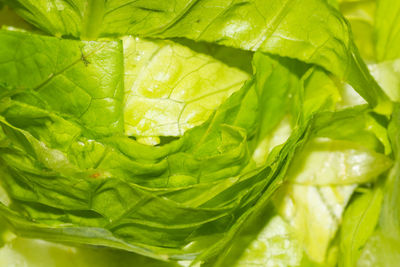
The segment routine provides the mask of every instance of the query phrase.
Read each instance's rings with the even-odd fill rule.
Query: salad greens
[[[0,265],[23,266],[179,266],[395,266],[400,258],[400,29],[400,4],[394,0],[179,0],[172,1],[126,0],[0,0],[0,228],[1,232]]]

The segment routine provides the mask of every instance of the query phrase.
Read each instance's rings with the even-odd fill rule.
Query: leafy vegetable
[[[124,41],[125,69],[125,105],[124,118],[126,134],[142,138],[146,137],[171,136],[180,136],[187,130],[205,122],[212,112],[227,98],[234,92],[239,90],[248,78],[248,74],[229,67],[210,57],[196,53],[185,47],[171,42],[152,42],[137,38],[127,37]]]
[[[322,0],[293,1],[271,0],[266,6],[263,0],[245,1],[237,1],[223,0],[217,3],[211,0],[195,1],[184,0],[161,4],[157,1],[106,1],[99,3],[92,1],[58,1],[56,4],[49,0],[35,1],[21,0],[16,3],[10,2],[24,18],[46,31],[57,36],[66,36],[70,35],[84,39],[91,39],[101,36],[109,36],[133,34],[138,36],[169,38],[180,37],[217,43],[249,50],[257,50],[295,58],[322,66],[340,77],[349,81],[357,91],[381,112],[390,112],[390,106],[384,94],[369,74],[352,42],[349,28],[345,20]],[[310,28],[317,34],[309,33]]]
[[[64,266],[66,258],[72,257],[74,265],[112,266],[121,257],[126,265],[158,266],[390,266],[399,256],[400,239],[398,182],[399,172],[399,72],[398,4],[390,0],[346,1],[304,0],[190,0],[162,1],[22,0],[6,1],[1,5],[0,34],[0,206],[2,242],[0,263],[8,265],[18,261],[28,266]],[[47,256],[41,260],[35,256],[43,253]]]
[[[379,187],[374,190],[364,194],[353,202],[349,207],[346,212],[343,224],[341,238],[341,248],[342,256],[340,259],[340,266],[354,266],[359,256],[359,251],[366,242],[368,238],[372,233],[375,227],[379,215],[379,211],[382,200],[383,194]]]
[[[391,60],[400,58],[400,49],[396,44],[400,43],[399,31],[400,27],[399,26],[400,19],[398,15],[400,9],[400,5],[397,1],[378,0],[377,3],[376,18],[376,22],[375,27],[377,36],[376,41],[376,52],[378,61]]]

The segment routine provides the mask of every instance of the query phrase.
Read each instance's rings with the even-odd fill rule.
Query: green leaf
[[[343,217],[343,212],[355,188],[355,185],[339,186],[311,186],[290,183],[280,188],[274,199],[274,204],[276,205],[280,215],[287,221],[291,228],[294,236],[306,253],[308,258],[314,262],[321,264],[327,263],[329,259],[329,247],[337,232]]]
[[[363,247],[357,262],[357,266],[396,266],[399,260],[400,250],[399,252],[400,238],[400,232],[399,217],[400,211],[399,207],[400,199],[398,190],[399,190],[400,175],[399,160],[399,130],[400,132],[399,109],[398,104],[396,104],[395,112],[393,114],[388,130],[393,147],[395,162],[391,171],[390,171],[383,187],[384,191],[383,201],[379,219],[378,226],[374,233],[370,236],[364,247]]]
[[[321,66],[348,82],[380,113],[389,114],[391,110],[391,105],[386,96],[368,72],[353,43],[349,26],[339,12],[327,4],[325,0],[269,0],[267,5],[264,0],[239,1],[221,0],[217,2],[213,0],[182,0],[171,3],[167,2],[161,4],[157,1],[103,1],[94,5],[92,1],[75,0],[71,3],[65,0],[54,3],[49,0],[34,1],[30,0],[20,0],[15,3],[11,2],[21,16],[45,31],[57,36],[73,36],[85,39],[100,36],[125,35],[129,34],[146,37],[167,38],[182,37],[198,41],[207,41],[252,51],[261,51],[294,58]]]
[[[372,0],[345,0],[340,2],[339,8],[341,12],[349,22],[351,26],[353,34],[354,41],[360,53],[364,60],[371,61],[376,61],[374,27],[375,22],[376,2],[378,1]]]
[[[381,208],[383,196],[383,192],[382,187],[378,185],[373,189],[363,193],[350,204],[344,215],[340,236],[340,245],[339,266],[355,266],[356,263],[361,253],[361,250],[368,240],[369,236],[373,233],[379,218],[379,212]]]
[[[384,234],[378,230],[371,236],[365,246],[362,250],[361,255],[357,262],[356,266],[361,267],[369,267],[378,266],[393,267],[397,266],[400,259],[399,246],[400,244],[399,239],[393,238]]]
[[[295,237],[289,225],[280,216],[276,215],[270,219],[259,215],[258,221],[254,223],[256,226],[256,223],[261,224],[264,228],[258,233],[256,233],[256,237],[254,240],[254,233],[245,233],[248,235],[242,235],[234,245],[239,249],[243,249],[243,244],[250,243],[240,257],[236,261],[233,265],[238,267],[253,266],[297,266],[301,261],[303,254],[301,246]],[[266,218],[264,222],[261,218]],[[255,226],[253,229],[257,229]]]
[[[303,150],[297,154],[293,162],[288,175],[292,182],[305,185],[346,185],[366,183],[374,180],[380,174],[390,168],[392,163],[390,159],[384,155],[367,149],[348,141],[333,140],[325,138],[316,138],[307,143]]]
[[[40,105],[36,101],[5,97],[7,104],[2,112],[1,126],[8,141],[0,149],[5,188],[13,201],[9,207],[2,206],[2,212],[18,234],[58,241],[103,245],[132,251],[159,259],[192,259],[214,244],[219,244],[218,251],[224,248],[222,236],[228,229],[236,227],[237,219],[261,196],[267,181],[275,179],[273,175],[264,180],[269,171],[265,168],[257,168],[250,158],[248,137],[255,136],[259,114],[257,90],[263,91],[266,83],[250,81],[220,106],[207,122],[186,132],[180,139],[160,147],[151,147],[140,144],[126,136],[93,137],[72,117],[61,117],[57,112]],[[274,176],[282,164],[287,164],[285,156],[274,159]],[[260,63],[268,65],[271,59],[266,56]],[[292,140],[294,146],[301,135]]]
[[[20,266],[39,267],[45,266],[52,267],[65,267],[73,265],[79,267],[83,267],[94,264],[100,267],[112,266],[116,261],[122,267],[126,267],[138,264],[145,267],[170,267],[179,266],[178,264],[159,261],[132,253],[120,250],[115,250],[92,246],[93,247],[85,246],[75,247],[69,245],[49,242],[42,240],[17,237],[9,232],[6,224],[2,222],[1,226],[7,242],[0,247],[0,264],[3,266],[11,266],[17,264]]]
[[[81,42],[37,35],[25,32],[1,30],[0,35],[0,83],[16,88],[12,98],[26,103],[53,110],[64,116],[73,118],[96,135],[107,135],[118,132],[122,132],[123,76],[123,59],[121,42],[117,41],[105,42]]]
[[[390,98],[394,101],[400,101],[400,58],[392,61],[385,61],[380,63],[374,64],[369,66],[371,73]]]
[[[11,28],[0,31],[0,155],[1,197],[0,214],[18,235],[65,243],[92,245],[125,250],[164,261],[181,261],[182,265],[230,266],[235,264],[334,266],[338,258],[344,267],[367,262],[381,262],[382,246],[394,260],[399,237],[398,213],[398,113],[389,119],[393,104],[371,76],[354,43],[360,46],[363,56],[373,60],[372,44],[373,6],[372,1],[280,0],[178,0],[173,2],[117,0],[104,1],[84,0],[6,0],[22,17],[44,32],[39,35]],[[385,22],[383,14],[389,4],[382,1],[378,3],[376,26],[378,56],[387,47],[381,62],[371,67],[380,84],[392,99],[397,99],[396,59],[387,55],[395,55],[396,27],[394,12]],[[355,106],[358,100],[347,93],[353,87],[370,105]],[[5,23],[15,27],[12,13],[7,9]],[[351,20],[355,38],[339,9]],[[376,261],[367,259],[370,251],[376,251]],[[279,187],[282,197],[272,198]],[[270,205],[273,198],[279,214]],[[388,180],[376,179],[388,174]]]
[[[126,134],[138,137],[180,136],[189,129],[204,123],[210,116],[231,94],[240,89],[249,76],[245,73],[233,68],[230,68],[209,56],[197,53],[181,45],[168,41],[149,41],[131,37],[126,37],[124,41],[125,73],[125,98],[124,121]]]
[[[198,53],[207,54],[231,67],[237,68],[251,74],[253,73],[252,64],[253,52],[235,48],[216,44],[217,43],[212,43],[195,41],[184,38],[174,38],[173,41],[188,47],[194,51]]]
[[[33,27],[16,14],[16,13],[7,6],[2,6],[4,5],[1,1],[0,4],[0,27],[7,26],[11,26],[19,28],[28,30],[32,30],[34,28]]]
[[[400,42],[400,34],[399,36],[400,28],[400,19],[399,15],[400,9],[400,4],[398,1],[386,0],[377,0],[376,22],[375,26],[376,36],[376,52],[378,61],[393,60],[400,57],[400,50],[399,46]]]
[[[386,182],[385,189],[385,193],[382,210],[380,221],[380,226],[383,233],[392,238],[400,242],[400,191],[399,193],[400,187],[400,108],[398,104],[397,104],[390,123],[388,129],[389,136],[393,147],[395,161],[394,165],[389,174]]]

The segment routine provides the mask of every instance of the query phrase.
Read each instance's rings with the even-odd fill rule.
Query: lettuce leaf
[[[114,0],[108,1],[76,0],[4,1],[32,26],[25,23],[7,7],[1,12],[0,49],[0,214],[6,222],[0,226],[3,236],[0,261],[6,264],[18,261],[29,266],[63,266],[65,259],[71,256],[77,266],[96,261],[101,266],[113,265],[120,256],[126,264],[146,266],[257,266],[390,266],[399,254],[398,195],[398,124],[397,41],[396,6],[390,0],[368,1],[307,0],[193,1],[180,0],[171,2]],[[46,252],[46,258],[35,257]]]
[[[375,26],[376,36],[376,52],[378,61],[392,60],[400,57],[400,50],[397,44],[400,44],[399,30],[400,32],[400,19],[398,15],[400,8],[399,2],[395,1],[381,0],[377,0],[376,21]]]
[[[125,134],[142,138],[146,137],[171,136],[181,136],[187,130],[203,123],[207,120],[216,108],[233,93],[239,90],[249,77],[247,73],[229,67],[209,56],[195,52],[182,45],[169,41],[151,41],[127,36],[124,40],[125,82],[125,105],[124,114]]]
[[[378,226],[374,233],[370,236],[361,252],[360,257],[357,262],[357,266],[396,266],[400,253],[399,245],[400,243],[400,231],[399,218],[400,212],[399,205],[400,197],[399,193],[400,173],[399,137],[400,132],[399,107],[397,105],[388,129],[389,133],[394,149],[394,153],[395,163],[387,178],[385,185],[382,186],[385,193],[382,199],[382,206],[378,222]]]
[[[281,168],[289,163],[287,156],[303,137],[304,127],[294,134],[286,148],[272,157],[268,166],[256,167],[250,156],[252,136],[256,136],[259,113],[257,89],[262,92],[269,79],[256,82],[249,81],[223,104],[206,123],[187,132],[178,140],[162,147],[150,147],[140,144],[125,136],[114,135],[109,137],[104,134],[85,130],[86,126],[75,122],[76,118],[61,110],[46,109],[42,102],[17,97],[20,90],[15,86],[3,99],[7,104],[2,112],[1,125],[7,141],[2,147],[3,183],[13,201],[13,205],[1,207],[3,213],[19,234],[51,240],[103,245],[124,249],[161,259],[192,259],[201,252],[210,257],[209,244],[219,247],[211,252],[214,256],[230,238],[220,239],[230,226],[233,232],[240,227],[241,219],[250,214],[250,208],[265,190],[271,191],[269,183],[275,180],[277,175],[282,175]],[[261,70],[278,62],[260,54],[255,64]],[[44,102],[46,98],[29,90],[28,96],[35,96]],[[42,42],[61,42],[56,38],[43,37]],[[52,78],[53,89],[65,81]],[[4,32],[11,35],[32,36],[27,33]],[[75,103],[61,102],[64,107]],[[87,68],[83,61],[79,67]],[[109,108],[101,106],[99,112]],[[66,127],[71,132],[61,132]]]
[[[123,61],[122,46],[120,41],[104,42],[84,42],[68,40],[62,40],[51,37],[37,35],[25,32],[1,30],[0,35],[1,44],[0,55],[0,60],[1,83],[15,88],[11,94],[22,102],[43,108],[52,110],[64,116],[73,118],[89,131],[97,135],[107,135],[123,131],[122,111],[123,97]]]
[[[310,63],[320,65],[351,84],[357,91],[363,97],[380,112],[390,114],[391,105],[387,98],[369,73],[352,41],[350,28],[339,12],[329,6],[324,0],[291,1],[270,0],[266,6],[264,0],[238,1],[222,0],[218,2],[207,0],[198,1],[190,0],[182,0],[161,4],[157,1],[116,1],[86,1],[80,0],[55,2],[48,0],[34,1],[28,0],[8,1],[21,16],[43,30],[56,36],[72,36],[84,39],[93,39],[100,36],[121,36],[130,34],[140,36],[162,38],[184,37],[198,41],[207,41],[253,51],[257,50],[294,58]],[[311,34],[308,29],[312,29]]]

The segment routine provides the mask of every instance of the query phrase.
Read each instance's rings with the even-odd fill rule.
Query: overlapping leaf
[[[109,1],[99,1],[67,0],[54,2],[49,0],[33,1],[29,0],[9,1],[24,18],[45,31],[56,36],[72,36],[86,39],[101,36],[118,36],[130,34],[139,36],[163,38],[183,37],[199,41],[215,42],[221,44],[253,51],[257,50],[294,58],[322,66],[339,77],[349,82],[371,105],[376,106],[378,111],[386,114],[390,113],[391,107],[390,102],[371,76],[353,44],[349,27],[339,12],[332,8],[324,0],[309,0],[305,1],[291,0],[251,0],[221,0],[217,2],[213,0],[182,0],[170,2],[117,0]]]
[[[251,81],[221,105],[209,121],[187,132],[181,139],[161,147],[150,147],[142,145],[127,137],[116,135],[107,137],[104,133],[95,132],[96,127],[81,122],[73,112],[74,102],[59,100],[46,98],[46,94],[34,88],[48,88],[47,92],[66,88],[64,76],[70,75],[78,81],[85,72],[69,72],[76,63],[81,68],[89,68],[92,63],[95,67],[97,58],[78,54],[80,42],[66,41],[69,47],[75,46],[76,60],[57,71],[49,70],[50,79],[35,80],[39,75],[33,75],[22,84],[11,75],[3,78],[8,87],[3,89],[1,120],[2,129],[7,139],[1,148],[3,182],[13,202],[11,211],[3,205],[3,212],[19,233],[52,240],[102,244],[134,251],[157,258],[191,258],[218,240],[231,227],[237,224],[236,219],[261,196],[268,183],[287,162],[286,156],[278,157],[272,161],[275,167],[258,169],[250,158],[251,147],[248,143],[258,131],[259,102],[256,90],[262,92],[269,80]],[[26,33],[3,31],[4,38],[15,36],[40,41],[46,45],[63,44],[63,40],[36,36]],[[265,56],[256,64],[261,69],[274,66],[274,60]],[[53,49],[40,53],[44,58],[52,57]],[[101,75],[103,71],[93,72],[87,71],[87,75]],[[292,147],[302,135],[300,134],[292,140]],[[98,107],[97,112],[107,111],[108,107]],[[11,50],[12,46],[5,42],[5,48]],[[189,243],[194,249],[184,249]],[[283,67],[277,71],[289,72]],[[11,57],[10,63],[19,62]],[[291,148],[287,148],[284,153],[290,153]],[[113,43],[101,43],[102,47]],[[43,61],[45,67],[52,64]],[[98,43],[87,43],[92,46]]]
[[[396,191],[390,191],[397,175],[396,163],[385,189],[389,194],[382,199],[381,181],[358,198],[352,199],[345,214],[341,237],[333,241],[345,206],[355,186],[347,184],[372,182],[391,165],[390,156],[397,131],[392,119],[391,143],[387,136],[387,119],[365,106],[353,107],[339,111],[341,98],[336,77],[349,82],[379,113],[390,114],[392,105],[373,79],[357,52],[348,25],[339,12],[321,0],[273,0],[235,1],[187,0],[168,2],[115,0],[107,1],[81,0],[41,1],[20,0],[7,2],[24,18],[43,31],[57,37],[40,36],[18,31],[0,31],[0,165],[2,183],[10,198],[1,205],[0,211],[20,235],[57,241],[101,245],[132,251],[162,260],[194,260],[217,266],[235,262],[229,249],[252,225],[264,212],[275,190],[290,177],[296,182],[308,185],[291,184],[287,197],[296,199],[296,215],[277,225],[292,228],[273,236],[279,238],[287,232],[294,233],[295,239],[283,239],[297,244],[292,253],[300,253],[297,246],[303,246],[307,254],[300,263],[307,266],[309,260],[326,264],[335,262],[335,242],[340,244],[343,265],[354,265],[363,246],[388,240],[388,232],[396,236]],[[382,19],[389,2],[381,0],[378,6],[378,34],[377,55],[383,59],[393,59],[394,48],[390,48],[396,39],[395,10],[386,22]],[[187,95],[180,100],[190,103],[206,92],[215,95],[220,89],[226,92],[214,103],[199,103],[187,117],[203,117],[182,125],[181,116],[186,106],[174,110],[172,102],[160,108],[160,101],[171,100],[163,92]],[[136,137],[179,136],[157,146],[147,146],[124,134],[124,118],[127,133]],[[318,214],[307,211],[314,203],[325,219],[313,222],[314,233],[300,225]],[[124,37],[122,42],[116,39],[129,34],[136,36],[167,39],[180,37],[191,39],[149,40]],[[321,160],[319,165],[304,163],[301,158],[310,154]],[[337,162],[350,168],[329,168],[325,181],[314,177],[326,174],[327,166]],[[375,231],[381,202],[383,208],[374,241],[367,238]],[[350,189],[343,196],[335,194],[338,183]],[[250,73],[248,65],[254,50],[253,77],[244,83]],[[263,226],[264,220],[246,238],[254,238]],[[321,139],[335,147],[321,151]],[[141,107],[147,100],[156,105]],[[126,122],[133,124],[136,130],[128,129]],[[155,120],[151,126],[139,124]],[[256,262],[245,258],[245,265]],[[135,119],[142,107],[146,111]],[[304,191],[310,197],[302,200]],[[262,236],[266,245],[271,240]],[[329,159],[322,162],[321,155]],[[262,256],[258,262],[266,263]],[[231,68],[238,67],[247,73]]]

